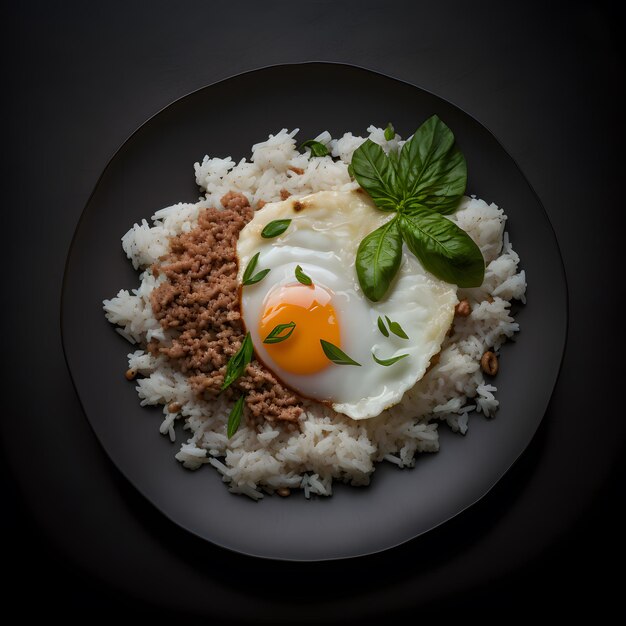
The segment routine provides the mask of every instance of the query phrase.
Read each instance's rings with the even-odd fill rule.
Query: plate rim
[[[264,65],[226,76],[188,92],[164,105],[138,125],[114,150],[97,178],[76,222],[65,259],[60,295],[59,327],[64,361],[82,412],[103,453],[115,468],[146,502],[171,523],[202,541],[238,555],[272,561],[304,563],[336,561],[361,558],[391,550],[421,537],[449,522],[469,509],[485,498],[522,457],[535,437],[546,415],[560,379],[568,342],[570,327],[570,291],[562,252],[554,226],[538,194],[517,161],[491,129],[461,107],[446,98],[416,84],[381,71],[350,63],[330,61],[297,61]],[[514,165],[534,197],[549,227],[559,260],[558,267],[564,289],[564,304],[565,326],[559,361],[547,404],[530,437],[519,453],[493,480],[481,495],[451,515],[418,533],[385,546],[352,554],[317,558],[274,556],[236,548],[206,537],[172,517],[163,509],[156,505],[143,489],[136,484],[109,454],[87,412],[71,368],[64,330],[65,306],[69,265],[79,232],[89,206],[109,168],[127,143],[147,125],[167,110],[205,90],[217,85],[252,74],[270,70],[298,66],[316,66],[342,67],[385,78],[423,92],[457,109],[489,134]]]

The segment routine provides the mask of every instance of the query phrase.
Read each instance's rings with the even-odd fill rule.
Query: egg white
[[[271,271],[260,283],[242,287],[242,316],[258,356],[284,383],[306,397],[329,402],[335,410],[356,420],[373,417],[400,401],[406,390],[412,387],[424,374],[432,357],[438,352],[453,318],[456,302],[456,286],[443,282],[424,270],[418,260],[404,248],[399,271],[385,298],[375,303],[368,300],[360,288],[355,268],[356,251],[362,238],[394,216],[375,208],[368,196],[359,191],[323,191],[298,199],[290,198],[285,201],[265,205],[241,231],[237,247],[240,281],[250,259],[259,251],[257,271],[268,267]],[[340,325],[341,349],[362,366],[329,364],[323,371],[308,375],[299,375],[283,370],[270,357],[258,332],[266,295],[277,286],[295,282],[295,268],[298,264],[315,283],[335,292],[332,300]],[[379,316],[398,322],[410,338],[405,340],[393,335],[383,336],[376,325]],[[288,229],[279,237],[268,239],[261,238],[261,232],[267,223],[278,219],[292,219]],[[388,367],[377,364],[372,357],[373,351],[379,359],[388,359],[405,353],[407,357]]]

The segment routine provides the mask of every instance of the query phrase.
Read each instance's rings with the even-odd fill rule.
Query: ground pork
[[[200,213],[196,229],[170,239],[170,253],[151,268],[155,275],[164,274],[167,280],[158,286],[151,294],[151,303],[155,317],[165,330],[176,330],[177,336],[165,345],[152,340],[147,349],[154,354],[164,354],[187,376],[194,391],[206,398],[215,397],[220,391],[229,358],[240,348],[244,335],[240,309],[236,247],[239,232],[252,217],[253,211],[245,195],[230,191],[221,200],[224,210],[209,208]],[[233,394],[232,387],[245,393],[249,419],[257,423],[265,420],[295,422],[302,413],[301,399],[278,381],[270,371],[254,359],[248,366],[244,375],[224,393]]]

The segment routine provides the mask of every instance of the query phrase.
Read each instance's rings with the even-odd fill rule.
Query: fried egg
[[[303,197],[265,205],[241,231],[237,246],[240,284],[248,263],[259,252],[255,273],[267,268],[270,272],[256,284],[242,286],[241,305],[244,324],[250,333],[257,357],[286,385],[305,397],[326,403],[336,411],[356,420],[373,417],[400,401],[407,390],[423,377],[431,359],[439,350],[452,321],[457,300],[456,286],[443,282],[424,270],[415,256],[404,247],[400,268],[385,297],[377,302],[370,302],[360,288],[355,267],[357,249],[362,238],[394,217],[392,213],[379,211],[364,192],[358,191],[323,191]],[[340,365],[330,361],[322,348],[321,339],[339,348],[360,365]],[[275,220],[291,220],[286,230],[275,238],[262,238],[264,226]],[[288,324],[291,330],[289,337],[277,343],[263,343],[279,324]],[[385,337],[377,325],[380,316],[388,330],[388,321],[399,323],[408,340],[391,333]],[[312,280],[310,285],[303,284],[295,278],[297,265]],[[374,360],[373,355],[382,360],[408,355],[392,365],[382,366]]]

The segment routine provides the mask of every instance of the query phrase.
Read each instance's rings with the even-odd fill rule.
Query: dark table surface
[[[87,608],[104,615],[178,616],[183,612],[240,622],[268,623],[377,621],[407,613],[461,609],[486,613],[509,607],[532,614],[542,602],[558,612],[618,608],[621,584],[602,564],[624,558],[623,488],[626,427],[622,408],[618,295],[624,292],[621,248],[623,159],[624,14],[617,2],[544,3],[319,1],[303,2],[186,2],[26,3],[5,12],[5,128],[10,141],[1,161],[8,195],[3,212],[10,286],[3,309],[10,359],[1,436],[5,571],[12,572],[5,598],[25,600],[31,616],[71,615]],[[569,282],[570,312],[569,338],[561,374],[542,427],[522,458],[486,498],[448,524],[400,548],[359,560],[312,564],[292,564],[254,560],[204,544],[168,522],[133,490],[107,459],[84,418],[63,359],[59,329],[59,298],[66,254],[77,220],[102,168],[123,140],[150,116],[181,95],[227,76],[269,64],[315,60],[350,62],[414,83],[455,103],[490,128],[517,161],[542,200],[557,233]]]

